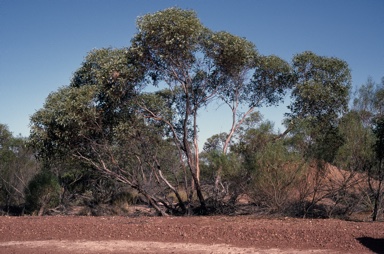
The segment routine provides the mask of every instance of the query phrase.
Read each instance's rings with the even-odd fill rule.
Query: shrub
[[[60,202],[60,198],[61,188],[58,181],[57,177],[51,173],[46,171],[42,171],[35,176],[30,182],[26,191],[26,211],[33,214],[37,213],[39,216],[43,215],[46,210],[47,209],[56,207]]]
[[[283,212],[294,203],[297,184],[300,182],[303,177],[303,163],[298,155],[288,151],[281,142],[276,142],[269,144],[255,156],[252,171],[252,178],[249,192],[251,197],[255,202],[257,204],[265,208],[270,212]]]

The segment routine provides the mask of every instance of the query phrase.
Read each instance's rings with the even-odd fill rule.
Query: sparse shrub
[[[288,152],[281,142],[269,143],[255,158],[253,174],[249,192],[255,203],[266,209],[270,212],[285,212],[297,198],[297,193],[296,189],[298,184],[303,176],[303,164],[298,156],[294,153]]]
[[[112,205],[121,206],[137,204],[137,203],[139,199],[139,195],[137,191],[121,191],[123,192],[116,193],[116,194],[112,196],[111,203]]]

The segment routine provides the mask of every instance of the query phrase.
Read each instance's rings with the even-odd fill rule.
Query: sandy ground
[[[275,219],[250,216],[242,216],[230,217],[222,216],[200,217],[138,217],[134,218],[124,217],[87,217],[57,216],[35,217],[5,217],[0,217],[0,253],[28,253],[32,254],[43,253],[75,254],[82,253],[384,253],[384,222],[354,222],[329,219],[321,220],[282,218]]]

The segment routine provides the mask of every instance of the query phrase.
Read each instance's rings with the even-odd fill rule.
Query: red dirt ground
[[[324,220],[314,219],[272,218],[260,218],[252,216],[239,216],[229,217],[223,216],[201,217],[92,217],[80,216],[12,217],[2,216],[0,220],[0,253],[29,253],[33,254],[42,253],[185,253],[384,253],[384,222],[354,222],[330,219]]]

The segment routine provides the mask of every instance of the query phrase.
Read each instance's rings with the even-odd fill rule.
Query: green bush
[[[58,206],[60,202],[60,198],[61,188],[57,177],[51,173],[46,171],[42,171],[35,176],[30,182],[26,191],[26,211],[33,214],[43,215],[45,210]]]
[[[295,190],[298,184],[301,180],[303,176],[303,163],[300,158],[296,153],[290,152],[285,148],[282,142],[275,142],[267,145],[260,151],[256,154],[253,163],[253,168],[249,169],[252,171],[252,179],[249,186],[249,193],[254,202],[260,206],[266,208],[271,212],[283,212],[291,206],[295,199]]]

